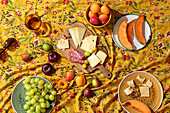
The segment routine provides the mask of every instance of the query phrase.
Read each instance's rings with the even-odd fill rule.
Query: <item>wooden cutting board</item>
[[[83,72],[86,73],[90,73],[97,69],[99,69],[107,78],[111,78],[112,76],[112,74],[101,64],[99,64],[93,68],[94,67],[92,67],[88,64],[86,69],[83,68],[82,65],[83,64],[75,63],[72,62],[75,66]],[[68,29],[75,27],[82,27],[86,28],[86,31],[83,39],[88,36],[90,35],[94,35],[83,23],[77,22],[73,24],[60,35],[57,40],[56,43],[57,45],[59,38],[60,40],[63,36],[68,34],[69,33]],[[76,49],[75,45],[71,37],[66,39],[70,40],[69,41],[69,45],[70,47],[69,49],[61,50],[60,48],[60,51],[68,60],[70,56],[69,55],[70,48],[74,48]],[[99,40],[100,39],[97,39],[97,43],[96,44],[97,50],[100,50],[106,53],[107,55],[107,51],[106,49]],[[77,49],[81,54],[85,54],[83,53],[86,52],[79,47]]]

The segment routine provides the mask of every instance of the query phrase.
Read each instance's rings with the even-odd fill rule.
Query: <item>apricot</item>
[[[59,81],[58,84],[59,88],[66,89],[68,86],[68,84],[66,80],[63,79]]]
[[[94,13],[98,13],[100,10],[100,5],[97,3],[92,3],[90,7],[90,11],[92,11]]]
[[[101,14],[99,17],[100,20],[102,24],[104,24],[108,22],[109,18],[107,14]]]
[[[101,12],[98,12],[98,16],[99,16],[104,13]]]
[[[86,80],[84,76],[85,75],[78,75],[80,76],[76,76],[75,81],[78,87],[84,86],[86,84]]]
[[[89,11],[88,15],[90,19],[92,16],[97,16],[97,14],[92,12],[93,11]]]
[[[101,8],[101,12],[105,14],[109,14],[110,12],[110,7],[104,4]]]

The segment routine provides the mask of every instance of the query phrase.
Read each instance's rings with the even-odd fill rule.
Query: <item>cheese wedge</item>
[[[68,39],[64,39],[62,38],[59,40],[58,41],[57,47],[60,49],[64,49],[69,48],[69,43]]]
[[[99,50],[96,55],[100,60],[100,64],[103,64],[107,56],[106,53],[102,52],[104,51]]]
[[[82,40],[84,36],[86,29],[87,28],[80,27],[76,27],[76,32],[78,44],[80,46]]]
[[[130,95],[133,91],[133,89],[129,87],[127,88],[123,91],[127,94],[125,95]]]
[[[100,61],[97,56],[93,53],[92,55],[88,57],[88,59],[90,66],[95,67]]]
[[[150,80],[148,80],[145,85],[151,88],[153,84],[152,83]]]
[[[77,34],[76,32],[77,32],[76,28],[72,28],[68,29],[70,33],[74,43],[77,49],[78,45],[78,41]]]
[[[139,75],[135,78],[142,83],[145,81],[145,78],[142,79]]]
[[[141,97],[149,97],[149,87],[140,87],[140,91]]]
[[[127,83],[129,86],[130,87],[135,87],[133,80],[129,81],[127,81]]]

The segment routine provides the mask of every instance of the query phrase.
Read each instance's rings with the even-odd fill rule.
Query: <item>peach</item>
[[[74,76],[74,73],[72,72],[67,72],[65,75],[66,80],[69,81],[73,80]]]
[[[92,16],[97,16],[97,14],[92,12],[93,11],[89,11],[88,15],[90,19]]]
[[[94,13],[98,13],[100,10],[100,5],[97,3],[92,3],[90,7],[90,11],[92,11]]]
[[[84,76],[85,75],[78,75],[80,76],[76,76],[75,81],[78,87],[84,86],[86,84],[86,80]]]
[[[100,21],[98,17],[96,16],[92,16],[90,19],[90,23],[94,25],[99,25]]]
[[[98,12],[98,16],[99,16],[104,13],[101,12]]]
[[[100,20],[102,24],[103,24],[107,23],[109,19],[108,15],[105,14],[101,14],[99,17]]]
[[[101,12],[105,14],[109,14],[110,12],[110,7],[104,4],[101,8]]]

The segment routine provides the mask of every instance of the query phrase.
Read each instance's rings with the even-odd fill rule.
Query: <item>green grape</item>
[[[45,102],[44,98],[40,98],[39,101],[40,103],[44,103]]]
[[[35,78],[35,82],[38,83],[39,82],[39,78]]]
[[[30,95],[33,95],[35,93],[34,89],[31,89],[30,91]]]
[[[25,88],[30,85],[28,84],[24,84],[24,88]]]
[[[30,100],[26,102],[27,105],[31,105],[31,101]]]
[[[25,104],[24,107],[24,109],[29,109],[29,105]]]
[[[34,88],[38,85],[36,84],[33,84],[31,85],[33,89]]]
[[[86,56],[90,56],[90,52],[88,51],[87,51],[83,54]]]
[[[49,95],[47,94],[45,97],[46,101],[47,100],[49,99]]]
[[[46,107],[47,108],[51,107],[50,106],[50,105],[49,101],[45,101]]]
[[[28,111],[27,109],[27,113],[31,113],[33,112],[29,109]]]
[[[46,111],[45,107],[44,109],[43,107],[40,111],[43,113],[47,112]]]
[[[32,80],[30,79],[32,78],[28,77],[26,78],[25,79],[26,83],[28,83]]]
[[[39,90],[37,88],[33,88],[35,93],[36,92]]]
[[[24,80],[23,83],[24,85],[28,83]]]
[[[31,101],[31,104],[35,104],[36,103],[36,99],[33,98]]]
[[[38,83],[39,85],[43,85],[45,83],[44,80],[40,80]]]
[[[38,89],[43,89],[43,86],[42,85],[38,85]]]
[[[38,92],[36,92],[35,95],[39,96],[41,94]]]
[[[54,99],[54,95],[50,95],[49,98],[52,102]]]
[[[39,103],[35,103],[33,106],[36,108],[37,105],[39,105]]]
[[[41,94],[43,97],[47,94],[44,90]]]
[[[52,89],[53,88],[52,84],[49,84],[48,87],[48,89]]]
[[[47,88],[48,87],[48,83],[45,83],[44,87]]]
[[[35,79],[32,78],[30,82],[32,84],[36,83],[35,82]]]
[[[85,68],[88,66],[86,64],[82,64],[82,67]]]
[[[26,96],[25,99],[26,100],[31,100],[31,97],[30,96]]]
[[[30,95],[29,91],[27,91],[26,94],[28,97]]]
[[[53,90],[51,93],[52,95],[56,95],[56,91]]]
[[[41,108],[40,104],[39,106],[38,104],[36,107],[36,110],[40,110]]]
[[[31,90],[31,88],[32,90],[31,85],[27,85],[29,86],[26,86],[26,90]]]
[[[37,100],[38,100],[38,96],[36,94],[33,98]]]
[[[36,110],[35,113],[41,113],[41,111],[40,110]]]
[[[33,106],[31,106],[30,109],[32,111],[34,111],[35,107]]]
[[[84,63],[87,64],[90,62],[88,60],[84,60]]]
[[[45,108],[46,106],[46,104],[45,103],[41,103],[41,108]]]

